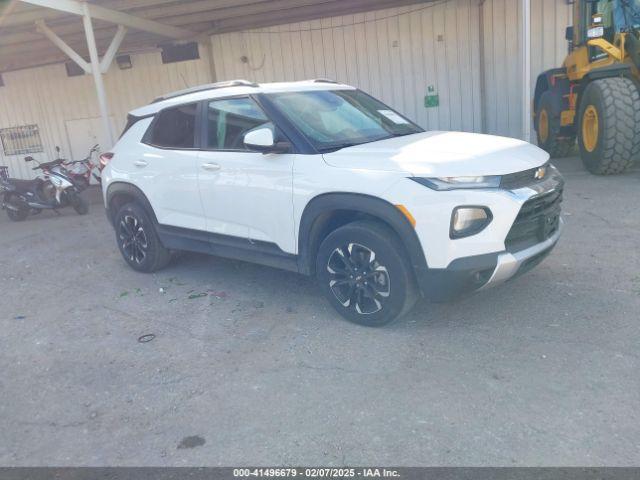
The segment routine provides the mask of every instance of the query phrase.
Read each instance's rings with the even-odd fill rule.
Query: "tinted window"
[[[230,150],[246,150],[243,141],[244,135],[249,131],[258,127],[265,126],[273,127],[264,113],[256,103],[250,98],[235,98],[211,101],[208,105],[207,147],[211,149]]]
[[[195,128],[197,104],[189,104],[163,110],[159,114],[153,124],[152,131],[148,142],[154,145],[167,148],[193,148],[195,145]]]

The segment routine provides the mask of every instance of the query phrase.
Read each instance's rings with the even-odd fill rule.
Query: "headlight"
[[[491,221],[493,217],[490,210],[486,207],[463,206],[461,207],[456,207],[452,213],[450,231],[450,238],[454,239],[466,237],[476,234],[483,230]]]
[[[443,190],[468,189],[489,188],[497,188],[500,186],[501,176],[463,176],[461,177],[447,177],[431,178],[411,177],[411,179],[434,190],[442,191]]]

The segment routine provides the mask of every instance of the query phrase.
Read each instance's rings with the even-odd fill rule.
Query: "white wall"
[[[521,47],[520,26],[520,0],[486,0],[483,6],[484,33],[483,37],[485,62],[484,75],[484,113],[485,129],[487,133],[518,137],[522,131],[522,84],[521,77],[522,67],[520,51]],[[531,0],[531,82],[533,94],[537,77],[544,70],[561,66],[568,50],[565,34],[566,27],[572,23],[572,6],[566,4],[565,0]]]
[[[521,71],[518,0],[450,0],[446,3],[438,0],[432,4],[427,3],[236,33],[216,35],[211,38],[217,80],[244,78],[258,82],[326,77],[353,84],[378,97],[428,129],[449,129],[519,136],[521,131]],[[65,125],[67,121],[99,116],[92,77],[86,76],[67,78],[63,64],[3,73],[5,86],[0,88],[0,128],[38,123],[45,151],[34,156],[42,161],[55,158],[54,145],[60,145],[65,156],[70,150]],[[127,112],[163,93],[212,81],[206,48],[200,48],[201,60],[162,65],[159,52],[132,55],[133,69],[120,71],[114,64],[105,76],[107,94],[117,133],[122,128]],[[566,53],[565,28],[571,21],[570,8],[564,0],[532,0],[532,83],[541,70],[560,65]],[[8,165],[13,176],[28,178],[34,175],[19,156],[6,157],[0,147],[0,165]],[[434,85],[440,97],[440,107],[424,108],[424,99],[428,85]],[[480,62],[484,52],[484,70]],[[240,61],[245,55],[249,63]]]
[[[284,25],[275,27],[213,36],[212,41],[217,77],[221,79],[242,78],[259,82],[319,78],[330,78],[357,86],[399,110],[427,129],[481,130],[481,117],[478,0],[451,0],[446,3],[422,4]],[[427,109],[423,106],[428,84],[436,86],[440,99],[440,107]],[[243,55],[249,59],[248,64],[241,61]]]
[[[0,128],[5,128],[35,123],[39,126],[44,152],[32,155],[41,162],[56,158],[54,147],[61,146],[63,156],[69,156],[70,147],[65,126],[67,120],[85,119],[100,116],[92,76],[86,75],[68,78],[63,64],[3,73],[4,87],[0,87]],[[133,69],[119,70],[115,62],[105,76],[105,87],[117,134],[125,124],[127,111],[150,102],[154,97],[170,91],[210,82],[209,67],[205,60],[206,50],[201,48],[201,59],[165,65],[161,63],[160,52],[132,55]],[[12,176],[31,179],[34,175],[30,167],[23,161],[24,155],[6,156],[0,147],[0,165],[7,165]]]

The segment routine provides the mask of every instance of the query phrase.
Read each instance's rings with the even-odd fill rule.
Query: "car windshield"
[[[423,132],[421,128],[377,100],[358,90],[323,90],[321,91],[303,91],[268,94],[268,96],[279,110],[300,130],[319,151],[326,152],[338,150],[342,148],[389,138]]]

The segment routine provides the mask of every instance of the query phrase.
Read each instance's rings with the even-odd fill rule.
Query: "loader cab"
[[[616,31],[614,23],[614,13],[618,0],[574,0],[573,5],[573,26],[567,28],[567,39],[569,43],[569,54],[564,62],[569,78],[573,81],[578,81],[592,69],[607,66],[613,63],[604,50],[588,44],[589,40],[598,39],[603,39],[612,44],[614,43]]]
[[[592,62],[602,58],[606,58],[606,53],[600,49],[586,45],[588,41],[595,38],[602,38],[610,43],[614,43],[616,30],[614,24],[614,9],[616,0],[576,0],[573,5],[573,27],[567,28],[567,37],[571,44],[571,50],[578,48],[583,48],[587,50],[588,55],[588,59]]]

